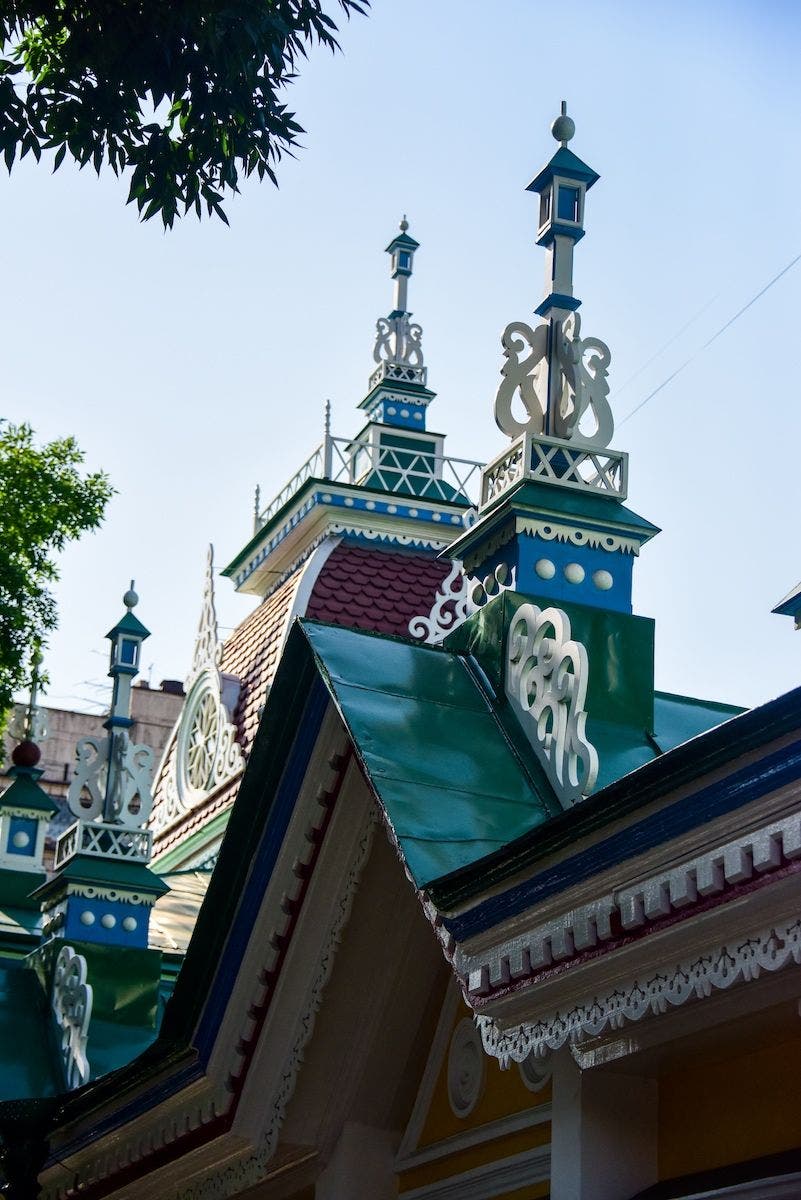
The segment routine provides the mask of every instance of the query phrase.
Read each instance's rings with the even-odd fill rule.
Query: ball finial
[[[561,101],[561,113],[553,122],[551,126],[551,131],[554,138],[561,143],[564,148],[575,133],[575,123],[567,114],[567,101]]]
[[[131,580],[130,588],[126,591],[123,597],[123,603],[129,611],[135,607],[139,600],[138,595],[134,589],[135,580]]]
[[[406,233],[409,227],[409,223],[406,215],[404,212],[402,219],[399,224],[400,231],[403,233]]]

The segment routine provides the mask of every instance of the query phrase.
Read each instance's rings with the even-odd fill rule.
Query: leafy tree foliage
[[[98,526],[113,490],[105,474],[97,472],[83,476],[78,469],[85,458],[73,438],[63,438],[37,448],[30,426],[1,423],[0,428],[0,725],[15,692],[27,679],[27,660],[31,649],[42,642],[57,623],[55,601],[47,586],[59,577],[53,558],[69,541]]]
[[[55,170],[69,153],[82,167],[90,162],[98,172],[106,162],[115,173],[131,170],[129,202],[135,201],[144,220],[158,214],[169,228],[178,213],[195,209],[199,217],[204,207],[227,221],[221,203],[226,190],[236,191],[240,176],[258,175],[276,181],[275,166],[284,153],[291,153],[303,129],[278,96],[313,41],[337,50],[336,25],[323,8],[323,0],[111,0],[6,0],[0,7],[0,153],[10,171],[17,156],[55,149]],[[365,12],[370,0],[330,0],[347,14]]]

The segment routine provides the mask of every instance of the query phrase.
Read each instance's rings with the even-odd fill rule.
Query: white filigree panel
[[[411,619],[408,626],[410,634],[428,644],[440,645],[445,636],[457,628],[474,612],[502,591],[513,589],[515,585],[516,569],[501,563],[491,572],[479,579],[469,579],[460,560],[456,560],[437,593],[431,609],[427,615],[418,615]]]
[[[420,368],[424,365],[422,346],[422,329],[420,325],[409,321],[409,315],[405,313],[380,319],[376,322],[376,340],[373,353],[375,363],[388,363]]]
[[[201,613],[191,666],[185,684],[187,696],[176,730],[175,745],[168,743],[159,773],[158,800],[153,816],[152,827],[157,834],[168,828],[224,783],[242,772],[244,761],[229,709],[223,701],[223,676],[220,671],[222,644],[219,639],[214,594],[213,545],[208,550]]]
[[[775,972],[793,964],[801,966],[801,919],[794,918],[784,923],[711,950],[673,967],[665,967],[652,974],[588,999],[565,1011],[556,1011],[534,1022],[502,1031],[493,1019],[483,1016],[477,1018],[485,1050],[506,1066],[510,1061],[521,1062],[531,1054],[540,1055],[569,1043],[580,1043],[585,1037],[597,1037],[609,1029],[621,1029],[627,1022],[639,1021],[649,1015],[657,1016],[692,1000],[704,1000],[715,992],[758,979],[765,972]]]
[[[554,607],[543,609],[529,602],[518,609],[510,625],[505,680],[506,695],[527,737],[544,768],[560,802],[566,807],[586,797],[594,788],[598,772],[598,754],[585,732],[587,714],[585,709],[589,667],[587,651],[583,644],[572,638],[570,620],[565,612]]]
[[[546,434],[565,440],[573,440],[597,450],[608,446],[615,429],[609,399],[608,370],[611,356],[608,347],[597,338],[580,338],[581,322],[578,313],[573,312],[563,321],[544,322],[533,328],[524,322],[511,322],[501,335],[504,355],[500,384],[495,399],[495,418],[497,426],[513,440],[525,433],[535,436]],[[525,413],[523,417],[515,415],[515,407]]]
[[[73,1089],[85,1084],[90,1079],[90,1068],[87,1056],[87,1045],[89,1025],[91,1019],[93,996],[91,985],[87,983],[87,963],[84,957],[76,953],[70,946],[64,945],[60,950],[55,964],[51,992],[51,1005],[60,1036],[61,1054],[65,1080],[68,1088]]]

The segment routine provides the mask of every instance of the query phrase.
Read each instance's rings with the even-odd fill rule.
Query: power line
[[[618,427],[630,419],[671,382],[704,351],[711,345],[797,263],[801,260],[801,253],[799,253],[743,306],[731,317],[700,347],[617,423]]]
[[[643,364],[618,387],[610,397],[610,400],[614,399],[637,378],[697,320],[701,316],[710,308],[717,298],[717,294],[711,298],[672,336]]]

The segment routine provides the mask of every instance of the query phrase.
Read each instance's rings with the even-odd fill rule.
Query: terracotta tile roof
[[[424,553],[365,546],[342,541],[325,560],[306,604],[304,615],[328,623],[409,637],[409,621],[417,615],[427,615],[451,565]],[[223,647],[221,669],[240,681],[239,697],[233,718],[239,740],[246,758],[253,743],[266,695],[277,669],[289,617],[306,564],[302,564],[238,626]],[[236,777],[156,837],[156,852],[161,855],[233,801],[240,781]],[[158,804],[164,778],[175,756],[176,738],[168,746],[163,768],[153,791]]]
[[[224,645],[221,666],[223,672],[233,675],[240,681],[241,689],[233,720],[244,752],[248,753],[257,729],[261,709],[278,665],[287,620],[303,570],[301,566],[239,625]]]
[[[409,637],[409,620],[418,615],[428,615],[437,592],[450,568],[450,562],[442,562],[426,554],[360,546],[343,542],[330,555],[315,584],[306,608],[306,616],[335,624]]]

